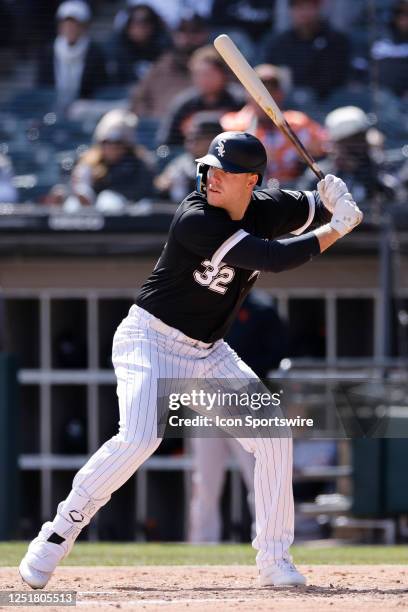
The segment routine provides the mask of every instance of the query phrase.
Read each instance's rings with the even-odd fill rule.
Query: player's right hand
[[[321,200],[326,208],[327,208],[332,214],[338,200],[347,193],[349,192],[347,186],[343,180],[331,174],[327,174],[317,185],[318,192]]]
[[[342,236],[353,230],[363,219],[363,214],[353,199],[350,193],[346,193],[337,200],[330,223],[330,226]]]

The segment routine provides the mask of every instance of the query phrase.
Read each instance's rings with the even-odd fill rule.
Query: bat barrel
[[[239,50],[231,39],[225,34],[221,34],[214,41],[214,46],[248,92],[282,132],[290,140],[297,150],[300,156],[315,174],[317,178],[322,179],[324,175],[315,161],[287,122],[282,112],[256,73]]]
[[[273,115],[273,120],[277,125],[281,125],[284,119],[281,111],[258,76],[231,39],[225,34],[220,34],[214,41],[214,45],[217,50],[245,88],[255,100],[265,111],[269,115]]]

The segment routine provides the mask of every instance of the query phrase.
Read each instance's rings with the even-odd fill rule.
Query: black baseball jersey
[[[167,242],[154,270],[142,287],[137,304],[167,324],[181,331],[188,336],[206,342],[213,342],[224,336],[244,299],[258,277],[260,270],[278,271],[301,265],[320,252],[318,240],[313,233],[286,240],[274,240],[289,233],[300,233],[312,223],[326,223],[330,217],[320,200],[317,192],[305,192],[282,190],[255,190],[242,220],[232,220],[226,210],[209,205],[205,197],[197,192],[191,193],[181,204],[176,212],[171,225]]]

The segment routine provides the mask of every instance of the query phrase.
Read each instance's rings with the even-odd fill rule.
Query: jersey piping
[[[309,213],[308,218],[305,224],[299,228],[295,230],[294,229],[291,233],[295,235],[299,235],[306,229],[307,229],[312,222],[315,214],[315,199],[312,193],[313,192],[307,191],[302,192],[306,195],[309,205]]]
[[[228,238],[216,251],[213,255],[211,259],[211,264],[216,268],[218,268],[226,254],[239,242],[244,238],[250,234],[244,230],[240,229]]]

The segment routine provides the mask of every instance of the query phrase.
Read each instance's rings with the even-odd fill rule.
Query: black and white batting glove
[[[326,208],[333,214],[337,201],[349,191],[344,181],[334,175],[328,174],[317,184],[317,187],[320,198]]]
[[[330,223],[330,226],[342,236],[348,233],[361,222],[363,218],[363,214],[354,201],[350,193],[346,193],[337,200]]]

